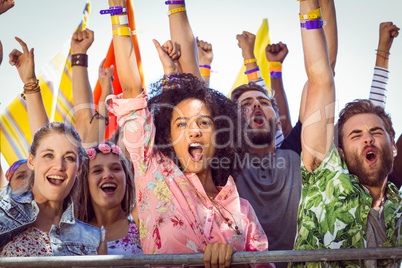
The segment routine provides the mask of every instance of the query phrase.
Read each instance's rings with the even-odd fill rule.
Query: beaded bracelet
[[[88,67],[88,55],[86,54],[73,54],[71,60],[71,66],[79,66]]]
[[[40,92],[39,80],[36,80],[36,82],[26,83],[23,88],[23,93],[21,93],[21,97],[25,100],[26,100],[26,94],[31,94],[35,93]]]
[[[379,49],[375,49],[375,51],[378,51],[386,53],[389,55],[390,55],[392,54],[388,51]]]

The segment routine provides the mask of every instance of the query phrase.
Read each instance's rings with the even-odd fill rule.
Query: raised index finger
[[[25,42],[21,39],[17,37],[14,38],[18,41],[16,42],[19,42],[23,50],[24,54],[27,53],[28,55],[29,51],[28,48]]]

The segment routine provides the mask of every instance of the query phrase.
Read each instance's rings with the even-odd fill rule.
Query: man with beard
[[[335,135],[338,148],[330,143],[327,147],[315,143],[313,135],[332,138],[333,129],[330,123],[326,128],[313,120],[311,124],[304,123],[302,140],[303,150],[303,164],[302,169],[303,181],[302,200],[300,204],[298,218],[298,233],[294,249],[325,249],[402,246],[401,242],[398,236],[400,226],[396,223],[402,214],[402,198],[394,184],[387,182],[387,178],[392,170],[394,157],[396,156],[395,134],[390,117],[384,112],[383,108],[373,105],[370,100],[357,100],[347,104],[340,113],[338,122],[335,128]],[[372,260],[364,262],[366,266],[371,267],[383,266],[393,261],[387,260]],[[352,262],[328,263],[333,267],[348,265]],[[327,112],[333,108],[327,108]]]
[[[288,118],[290,113],[286,113],[287,103],[283,87],[281,75],[281,65],[288,51],[285,44],[280,43],[267,46],[266,53],[270,68],[272,95],[263,88],[264,83],[260,84],[261,79],[249,80],[249,85],[243,85],[233,90],[231,98],[241,104],[244,109],[245,115],[248,122],[248,132],[250,151],[245,160],[239,162],[243,168],[243,174],[237,177],[236,183],[240,196],[247,199],[251,203],[264,230],[267,235],[269,244],[269,250],[289,250],[293,249],[297,228],[297,213],[301,194],[302,180],[300,165],[301,141],[301,131],[304,120],[305,106],[310,95],[307,94],[308,83],[304,86],[301,101],[299,120],[294,127],[289,129],[288,124],[282,120]],[[325,58],[329,58],[331,73],[335,66],[337,51],[337,32],[335,8],[333,0],[321,0],[322,18],[326,21],[324,41],[315,35],[312,47],[319,50],[327,55],[319,55]],[[244,60],[247,73],[259,68],[254,59],[254,37],[246,32],[237,36]],[[277,129],[282,129],[285,138],[282,144],[278,148],[277,135]],[[287,267],[287,263],[275,263],[276,267]],[[316,57],[314,52],[306,55],[315,61]],[[328,51],[325,42],[325,38],[328,43]],[[320,76],[317,81],[322,81]]]
[[[287,136],[286,122],[283,132],[286,137],[281,146],[277,148],[278,142],[276,138],[277,130],[282,128],[283,120],[281,123],[277,102],[264,87],[259,86],[258,82],[264,80],[257,80],[241,86],[233,90],[231,99],[242,105],[248,124],[247,134],[250,150],[245,159],[241,159],[237,162],[242,168],[244,173],[236,178],[236,184],[240,196],[246,199],[251,203],[268,238],[269,250],[292,250],[296,233],[297,213],[301,190],[300,153],[301,149],[300,135],[301,129],[300,120]],[[245,60],[254,58],[254,35],[245,32],[237,37]],[[278,101],[284,97],[281,77],[271,77],[271,83]],[[268,51],[266,56],[277,56],[277,62],[282,62],[288,52],[284,44],[275,52]],[[246,69],[255,69],[256,63],[246,63]],[[288,263],[275,263],[276,267],[286,267]],[[281,110],[285,110],[283,106],[288,104],[281,105]],[[280,86],[279,89],[275,84]]]

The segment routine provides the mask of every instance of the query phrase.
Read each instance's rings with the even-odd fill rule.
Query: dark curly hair
[[[375,106],[370,100],[364,99],[357,99],[353,101],[346,104],[344,108],[340,111],[339,116],[338,122],[335,126],[334,141],[336,146],[343,149],[343,128],[347,120],[349,120],[352,116],[365,113],[374,114],[378,116],[382,121],[384,125],[386,132],[389,134],[391,141],[394,141],[395,136],[395,132],[393,128],[391,119],[390,115],[385,112],[383,108],[379,106]]]
[[[237,161],[242,160],[248,148],[245,138],[245,131],[247,124],[242,113],[241,107],[218,91],[208,88],[205,83],[194,76],[190,74],[179,74],[170,77],[169,79],[163,79],[151,85],[151,90],[150,95],[153,96],[148,102],[148,107],[153,115],[156,128],[155,144],[157,148],[163,155],[171,158],[182,171],[183,170],[171,143],[171,124],[173,108],[183,101],[189,99],[197,99],[203,102],[210,111],[213,119],[216,131],[216,150],[214,159],[211,163],[211,167],[213,179],[216,186],[224,186],[230,174],[235,178],[240,172],[240,166]],[[222,159],[225,159],[225,165],[221,165],[215,166],[216,162],[221,163]]]

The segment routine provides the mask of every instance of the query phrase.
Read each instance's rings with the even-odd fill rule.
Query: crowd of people
[[[15,49],[9,54],[10,64],[15,66],[23,83],[31,132],[33,137],[28,159],[22,159],[12,164],[5,174],[8,184],[0,190],[0,257],[59,256],[108,254],[117,255],[203,253],[205,267],[230,267],[234,252],[278,250],[303,250],[402,246],[401,229],[402,217],[402,157],[396,154],[402,147],[402,137],[397,140],[390,116],[384,111],[389,70],[388,64],[392,44],[400,29],[391,22],[380,23],[373,80],[368,99],[350,101],[340,112],[339,119],[335,123],[335,69],[338,47],[336,16],[334,0],[300,0],[301,34],[307,80],[301,87],[298,121],[292,126],[282,76],[282,65],[289,51],[285,43],[269,44],[266,48],[272,87],[266,86],[254,54],[255,35],[245,31],[236,37],[243,56],[248,83],[233,89],[230,98],[209,87],[210,72],[213,59],[212,45],[195,37],[190,26],[184,1],[167,1],[171,39],[161,45],[157,40],[153,41],[164,71],[163,78],[152,85],[149,94],[143,90],[128,21],[125,0],[109,0],[116,66],[104,67],[105,59],[99,65],[99,76],[102,92],[96,107],[88,77],[88,50],[94,41],[94,32],[89,29],[77,31],[71,38],[72,87],[76,121],[74,127],[61,122],[49,122],[35,72],[34,53],[23,40],[17,37],[22,51]],[[119,128],[111,138],[103,140],[110,112],[116,116]],[[395,266],[398,260],[364,260],[364,267]],[[320,263],[264,263],[246,266],[277,267],[316,265]],[[114,96],[112,82],[116,67],[123,93]],[[360,262],[341,261],[324,263],[332,267],[359,266]],[[0,14],[13,7],[13,0],[0,2]],[[0,65],[3,53],[0,42]]]

